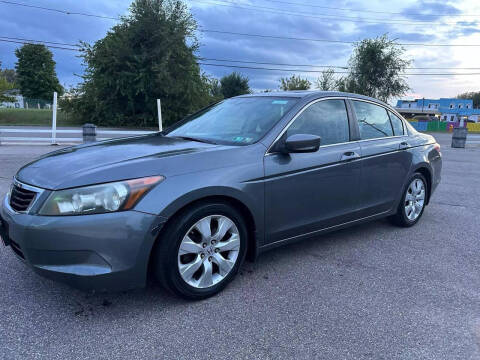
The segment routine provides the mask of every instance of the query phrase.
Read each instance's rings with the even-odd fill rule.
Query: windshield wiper
[[[174,138],[178,138],[186,140],[194,141],[204,143],[210,144],[214,144],[216,145],[217,143],[213,141],[199,138],[184,136],[174,136]]]

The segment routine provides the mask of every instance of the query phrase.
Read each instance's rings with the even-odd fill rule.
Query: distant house
[[[475,122],[480,122],[480,109],[473,109],[473,100],[469,99],[445,98],[441,98],[439,99],[427,99],[405,100],[398,100],[396,107],[396,110],[408,117],[412,117],[416,115],[433,115],[443,121],[452,122],[460,121],[461,119],[468,120]]]
[[[0,108],[24,108],[24,99],[22,95],[20,95],[18,90],[10,90],[4,94],[15,99],[13,102],[0,102]]]

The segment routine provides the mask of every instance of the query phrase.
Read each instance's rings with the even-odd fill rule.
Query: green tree
[[[5,78],[6,81],[12,84],[15,84],[16,82],[16,73],[15,69],[4,69],[1,74],[0,76],[4,78]]]
[[[280,81],[280,89],[285,91],[298,90],[306,90],[310,89],[311,85],[311,83],[308,79],[304,79],[299,76],[293,75],[289,78],[281,78]]]
[[[162,99],[162,114],[165,125],[169,125],[211,102],[209,79],[201,73],[194,54],[198,48],[198,42],[195,36],[196,23],[185,4],[178,0],[135,0],[130,7],[130,14],[125,17],[107,33],[106,37],[98,41],[92,46],[82,42],[83,59],[86,69],[82,84],[78,88],[70,106],[66,106],[83,119],[102,125],[148,125],[153,126],[156,122],[156,98]]]
[[[323,91],[333,91],[337,89],[337,81],[335,78],[335,73],[334,69],[330,68],[329,69],[323,70],[320,76],[315,82],[316,88]]]
[[[224,98],[228,98],[236,96],[250,93],[249,79],[236,72],[234,72],[229,75],[222,77],[220,81],[222,94],[223,94]]]
[[[8,81],[5,71],[9,70],[7,69],[2,70],[1,67],[2,64],[0,60],[0,102],[10,102],[15,101],[13,97],[9,96],[8,92],[14,89],[14,85],[13,82]]]
[[[410,89],[402,75],[411,62],[405,58],[405,49],[392,40],[388,39],[387,34],[373,39],[365,39],[356,44],[349,61],[349,74],[339,80],[339,91],[352,92],[378,98],[387,102],[390,98],[403,95]]]
[[[1,60],[0,63],[0,77],[5,79],[8,83],[13,84],[15,83],[16,79],[16,74],[15,69],[8,69],[6,68],[2,70],[1,68],[2,64]]]
[[[474,108],[479,108],[480,106],[480,91],[476,92],[466,92],[461,94],[457,96],[457,98],[462,99],[472,99]]]
[[[211,80],[210,78],[208,82],[209,86],[209,94],[212,98],[212,102],[217,102],[223,99],[224,98],[220,81],[216,78],[212,78]]]
[[[8,95],[8,91],[12,90],[14,87],[12,83],[8,82],[5,78],[0,76],[0,103],[3,102],[12,102],[16,99]]]
[[[55,90],[59,95],[63,94],[63,88],[60,84],[55,71],[55,63],[53,59],[53,55],[49,49],[44,45],[38,44],[24,44],[21,48],[14,50],[17,57],[17,62],[15,66],[16,74],[16,81],[22,95],[28,98],[51,99]]]

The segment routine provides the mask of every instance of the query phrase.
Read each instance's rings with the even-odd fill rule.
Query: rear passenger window
[[[361,101],[353,101],[355,111],[359,127],[361,139],[370,139],[393,136],[393,132],[389,117],[385,108],[369,103]]]
[[[401,119],[391,112],[389,110],[389,114],[395,136],[399,136],[404,135],[404,131],[403,122]]]
[[[349,128],[348,117],[346,107],[344,100],[325,100],[314,103],[304,110],[287,130],[287,136],[298,134],[307,134],[316,135],[321,138],[321,145],[326,145],[349,142]]]

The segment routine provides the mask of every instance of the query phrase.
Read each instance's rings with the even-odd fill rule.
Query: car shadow
[[[37,294],[35,302],[45,302],[39,307],[48,306],[53,313],[61,313],[68,318],[103,321],[110,319],[155,311],[168,313],[170,309],[175,308],[175,313],[185,308],[209,307],[213,303],[227,303],[231,298],[243,296],[253,291],[261,293],[263,284],[288,275],[289,266],[283,267],[290,261],[297,259],[309,258],[313,262],[330,262],[329,256],[340,248],[372,240],[376,233],[389,231],[393,228],[385,219],[369,223],[358,225],[273,249],[261,254],[255,262],[246,261],[240,270],[236,279],[223,291],[212,298],[200,301],[188,301],[171,294],[158,285],[153,279],[149,279],[147,286],[143,289],[132,290],[120,292],[92,293],[86,293],[72,288],[66,285],[36,275],[28,268],[19,264],[23,269],[15,269],[21,280],[26,282],[20,286],[22,290]],[[11,283],[10,287],[20,285]]]

